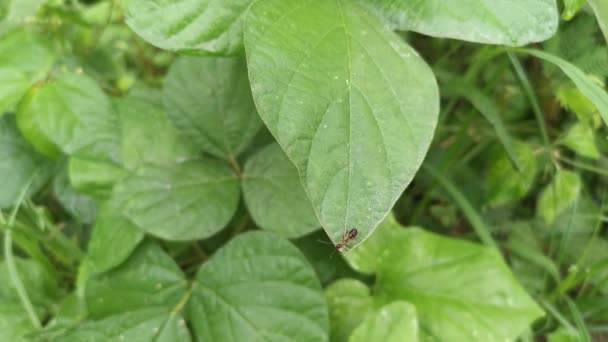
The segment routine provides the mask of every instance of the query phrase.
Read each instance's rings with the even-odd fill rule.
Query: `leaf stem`
[[[242,175],[242,170],[237,160],[236,160],[235,156],[231,155],[227,159],[230,165],[238,177],[241,177]]]

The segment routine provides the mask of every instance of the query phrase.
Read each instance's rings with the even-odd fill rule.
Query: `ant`
[[[358,234],[358,230],[355,228],[353,228],[347,232],[345,232],[342,238],[342,241],[335,246],[339,252],[342,248],[347,246],[348,242],[356,238]]]

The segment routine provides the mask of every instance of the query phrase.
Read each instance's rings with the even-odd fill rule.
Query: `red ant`
[[[347,232],[345,232],[342,238],[342,241],[335,246],[338,251],[339,251],[344,247],[346,247],[349,242],[357,237],[359,231],[355,228],[353,228]]]

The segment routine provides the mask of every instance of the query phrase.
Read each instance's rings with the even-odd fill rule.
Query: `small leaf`
[[[559,67],[574,83],[582,93],[584,95],[596,106],[605,124],[608,125],[608,95],[601,86],[597,84],[581,70],[574,65],[556,56],[539,50],[525,49],[526,50],[519,50],[552,63]]]
[[[335,282],[325,289],[325,295],[328,303],[331,327],[331,341],[336,342],[347,341],[353,330],[363,322],[367,316],[373,313],[373,300],[370,294],[370,289],[363,283],[354,279],[343,278]]]
[[[112,199],[123,216],[134,223],[139,229],[161,238],[171,240],[189,240],[205,238],[217,233],[229,222],[237,208],[239,197],[239,183],[236,177],[226,165],[211,159],[196,159],[173,165],[160,166],[146,165],[139,168],[131,175],[122,180],[115,186]]]
[[[579,175],[575,172],[564,170],[558,170],[554,176],[553,180],[544,188],[538,199],[537,206],[537,213],[548,223],[552,223],[558,215],[571,206],[578,198],[581,191],[582,183]]]
[[[562,14],[562,18],[567,21],[571,20],[576,14],[580,11],[587,1],[588,0],[564,0],[564,8]]]
[[[362,4],[366,5],[385,17],[394,27],[400,30],[412,30],[427,35],[436,37],[451,38],[481,43],[519,46],[548,39],[556,32],[558,25],[558,13],[555,0],[452,0],[448,2],[440,0],[412,1],[370,0],[357,0]]]
[[[76,191],[71,185],[69,180],[67,167],[64,165],[59,173],[55,177],[53,181],[53,193],[64,209],[68,211],[76,219],[81,222],[89,224],[93,222],[97,214],[97,203],[90,197]]]
[[[263,232],[254,232],[240,235],[232,240],[215,254],[207,263],[203,264],[197,275],[189,307],[190,316],[195,336],[198,341],[243,341],[254,340],[261,341],[295,339],[302,341],[328,341],[329,324],[326,305],[319,282],[312,268],[301,253],[287,241],[271,233]]]
[[[261,126],[261,122],[254,105],[248,80],[245,60],[241,58],[211,58],[189,57],[183,56],[176,60],[170,69],[167,75],[163,92],[165,105],[170,118],[183,135],[189,139],[199,148],[218,157],[225,158],[237,156],[248,145],[255,136]]]
[[[29,32],[23,31],[16,31],[4,37],[0,38],[0,115],[10,111],[14,111],[17,104],[26,92],[33,82],[45,77],[50,70],[56,57],[46,43],[39,37]],[[24,0],[15,0],[10,3],[14,8],[14,4]],[[5,23],[0,22],[0,35],[4,25]]]
[[[418,342],[418,321],[415,307],[407,302],[397,301],[380,308],[373,316],[369,317],[358,327],[353,332],[348,342],[365,342],[372,341],[395,342]]]
[[[50,157],[55,158],[59,157],[62,152],[69,155],[76,154],[82,157],[93,157],[98,158],[102,156],[109,161],[119,161],[120,141],[120,125],[118,117],[113,111],[110,102],[94,80],[85,75],[65,73],[59,79],[31,88],[19,106],[17,114],[17,123],[24,136],[41,152]]]
[[[57,340],[64,342],[116,341],[143,342],[155,341],[156,342],[190,342],[191,338],[185,323],[181,315],[173,313],[168,309],[160,307],[153,307],[124,313],[109,317],[103,320],[87,322],[79,326]]]
[[[359,234],[350,247],[363,241],[383,219],[415,175],[424,158],[433,136],[438,114],[438,90],[432,71],[411,47],[396,35],[384,27],[383,23],[353,2],[340,0],[260,0],[251,5],[245,25],[245,44],[252,90],[260,116],[298,170],[301,181],[325,230],[335,244],[339,243],[346,231],[357,227]]]
[[[130,0],[126,6],[126,22],[129,27],[150,43],[165,50],[199,53],[209,55],[232,55],[242,51],[242,19],[252,0],[178,0],[174,1],[158,0]]]
[[[146,243],[139,246],[127,262],[112,271],[90,278],[86,286],[86,299],[88,311],[91,318],[99,319],[129,311],[137,310],[156,306],[168,309],[173,309],[186,293],[188,282],[176,263],[156,243]]]
[[[298,237],[309,233],[319,228],[320,224],[299,180],[297,170],[278,145],[272,144],[259,151],[247,161],[242,179],[243,194],[250,213],[255,222],[262,228],[274,231],[279,234],[289,238]]]
[[[485,179],[489,197],[489,204],[493,206],[497,206],[520,200],[528,194],[534,184],[538,170],[537,158],[531,146],[525,142],[517,141],[513,141],[513,147],[514,151],[521,163],[521,170],[519,171],[514,168],[512,163],[507,155],[501,151],[495,151],[488,159]]]
[[[29,194],[34,194],[46,183],[52,174],[54,167],[54,163],[38,153],[32,147],[21,135],[16,126],[14,115],[5,115],[0,118],[0,176],[0,208],[8,208],[15,204],[24,188],[29,184],[28,191]]]
[[[378,304],[402,300],[412,303],[416,306],[420,323],[420,340],[459,341],[498,341],[513,340],[536,319],[542,316],[542,311],[516,281],[499,253],[495,249],[439,236],[417,229],[406,229],[399,232],[384,249],[377,271],[377,282],[374,293]],[[454,320],[454,316],[462,319]]]
[[[110,202],[103,205],[99,213],[88,244],[87,261],[91,266],[90,268],[93,273],[103,273],[119,265],[127,259],[138,245],[144,239],[144,232],[136,227],[134,224],[120,214],[120,209]]]
[[[143,164],[149,164],[166,165],[192,158],[198,154],[193,146],[184,140],[170,122],[164,110],[153,103],[142,98],[131,96],[117,99],[113,102],[120,117],[122,130],[121,155],[122,163],[126,169],[132,170]]]
[[[582,156],[594,159],[599,159],[600,153],[596,144],[593,129],[586,124],[579,122],[570,128],[561,142],[568,148]]]

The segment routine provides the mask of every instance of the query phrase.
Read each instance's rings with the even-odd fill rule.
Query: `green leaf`
[[[2,261],[0,264],[0,289],[0,341],[7,341],[16,342],[27,341],[24,336],[37,330],[32,324],[21,302],[10,278],[6,262]],[[31,301],[40,318],[49,313],[49,308],[58,297],[60,292],[55,279],[48,273],[44,269],[41,265],[31,260],[16,258],[16,265],[20,277]]]
[[[599,159],[600,153],[595,142],[594,131],[591,127],[584,123],[578,122],[570,128],[561,142],[568,148],[582,156],[594,159]]]
[[[171,67],[166,78],[163,92],[165,105],[170,118],[183,135],[189,139],[199,148],[216,156],[223,158],[233,157],[239,154],[252,140],[262,125],[255,108],[251,95],[245,60],[241,58],[211,58],[189,57],[182,56]]]
[[[543,190],[538,198],[537,207],[537,213],[548,223],[552,223],[558,215],[571,206],[579,197],[582,186],[582,182],[579,175],[574,172],[561,169],[557,171],[552,180]]]
[[[348,342],[364,342],[373,341],[396,342],[418,342],[418,321],[415,307],[409,303],[401,301],[396,301],[381,308],[376,312],[374,316],[369,317],[358,327],[354,331]]]
[[[562,14],[562,18],[567,21],[571,20],[576,14],[580,11],[587,1],[588,0],[565,0],[563,1],[564,5],[564,8]]]
[[[242,179],[243,194],[250,213],[256,224],[265,229],[270,230],[289,238],[298,237],[309,233],[319,228],[320,225],[299,180],[297,170],[277,144],[272,144],[259,151],[247,161]]]
[[[516,154],[521,164],[521,170],[517,171],[514,167],[509,156],[501,151],[495,151],[488,159],[485,179],[489,197],[489,204],[493,206],[497,206],[520,200],[527,195],[533,186],[538,172],[538,165],[537,158],[532,148],[529,144],[519,141],[513,141],[514,154]]]
[[[402,30],[412,30],[427,35],[436,37],[451,38],[481,43],[519,46],[548,39],[556,32],[558,25],[558,14],[555,0],[453,0],[448,2],[440,0],[414,1],[370,0],[357,0],[361,3],[371,8],[387,19],[393,27]]]
[[[22,25],[31,22],[34,16],[41,6],[46,0],[3,0],[0,4],[0,36],[4,35],[7,32],[14,28]],[[0,56],[7,56],[2,53],[1,52]]]
[[[174,1],[158,0],[130,0],[126,5],[126,24],[139,35],[152,44],[166,50],[186,52],[192,52],[209,55],[232,55],[242,51],[242,19],[252,0],[178,0]]]
[[[168,309],[160,307],[153,307],[134,311],[123,313],[109,317],[103,320],[84,323],[58,340],[64,342],[118,341],[141,342],[147,342],[151,341],[160,342],[188,342],[192,340],[183,318],[178,314],[173,313]]]
[[[0,116],[6,112],[15,110],[17,104],[22,97],[33,82],[43,78],[50,70],[55,59],[53,52],[41,38],[29,32],[21,31],[16,31],[0,39]],[[0,22],[0,35],[2,31],[3,23]],[[20,2],[21,0],[10,2],[13,3]]]
[[[296,339],[300,341],[328,341],[329,327],[327,308],[319,282],[312,268],[296,247],[274,234],[266,232],[253,232],[240,235],[227,244],[202,266],[197,274],[189,307],[190,317],[196,339],[200,341],[272,341]]]
[[[144,231],[160,238],[171,240],[190,240],[208,237],[218,232],[229,222],[236,210],[239,199],[239,181],[226,165],[214,160],[201,158],[173,165],[161,166],[146,165],[139,168],[131,175],[120,181],[115,187],[111,199],[120,210],[122,215]]]
[[[386,215],[412,179],[422,162],[432,139],[438,115],[438,90],[433,73],[415,51],[389,30],[377,19],[352,1],[327,0],[260,0],[251,6],[245,25],[245,44],[252,90],[260,116],[299,171],[301,181],[323,226],[333,242],[338,244],[346,231],[357,227],[359,234],[350,247],[363,241]]]
[[[163,307],[167,309],[173,309],[186,293],[187,281],[183,273],[175,262],[156,243],[146,243],[139,246],[128,261],[111,271],[89,279],[86,286],[86,299],[88,311],[92,319],[99,319],[129,311],[137,310],[152,307]]]
[[[373,300],[370,294],[370,289],[363,283],[354,279],[343,278],[335,282],[325,289],[325,294],[329,308],[329,313],[331,328],[331,341],[336,342],[347,341],[353,330],[363,322],[367,316],[372,314],[374,310],[373,304]]]
[[[5,115],[0,118],[0,176],[0,208],[8,208],[15,204],[24,188],[29,184],[28,193],[33,194],[37,192],[48,180],[53,173],[54,164],[36,151],[31,146],[21,135],[16,126],[14,115]]]
[[[605,1],[599,0],[588,0],[589,4],[594,11],[599,25],[603,33],[607,43],[608,43],[608,5]]]
[[[580,342],[580,336],[575,332],[565,328],[561,328],[548,335],[548,342]]]
[[[107,200],[110,197],[113,187],[116,183],[127,175],[127,171],[123,169],[120,165],[102,160],[74,157],[70,157],[68,164],[70,182],[77,191],[84,193],[99,201]]]
[[[101,157],[109,161],[119,161],[120,141],[120,125],[119,120],[112,108],[109,100],[95,81],[87,76],[70,73],[65,73],[59,79],[33,87],[20,104],[17,114],[17,120],[19,128],[26,138],[41,152],[53,158],[59,157],[62,152],[69,155],[76,154],[83,157]]]
[[[136,227],[134,224],[120,214],[120,209],[110,202],[103,205],[99,213],[88,244],[87,260],[93,273],[103,273],[119,265],[127,259],[144,238],[144,232]]]
[[[420,323],[421,340],[454,341],[499,341],[514,340],[536,319],[542,316],[542,311],[517,282],[497,250],[463,241],[443,237],[417,229],[405,229],[393,238],[385,248],[377,272],[377,282],[374,292],[377,304],[388,303],[398,300],[404,300],[416,306]]]
[[[608,125],[608,95],[601,86],[596,83],[580,69],[574,65],[558,57],[539,50],[527,49],[517,50],[523,52],[524,52],[554,64],[557,66],[571,79],[581,92],[584,95],[596,106],[605,124]]]
[[[53,193],[64,209],[68,211],[72,215],[81,222],[89,224],[93,222],[97,214],[97,203],[89,196],[79,193],[71,186],[67,167],[64,165],[55,177],[53,181]]]
[[[132,170],[143,164],[149,164],[166,165],[192,158],[198,154],[195,148],[184,140],[169,120],[165,111],[156,104],[141,97],[129,96],[128,97],[115,99],[114,103],[116,111],[120,117],[122,133],[121,152],[122,163],[125,168]]]

